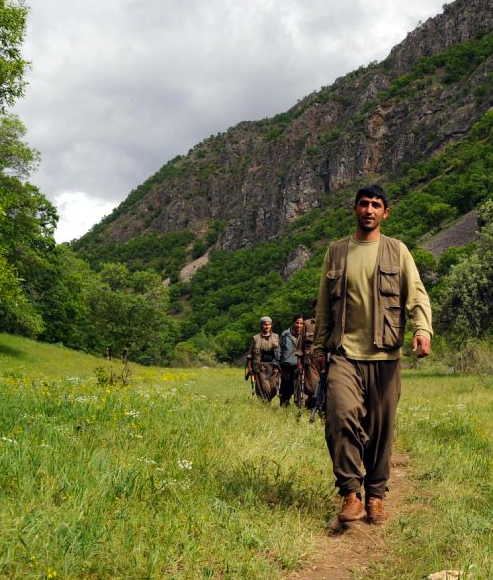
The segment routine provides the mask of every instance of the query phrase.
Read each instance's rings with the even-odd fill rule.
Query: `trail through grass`
[[[94,370],[99,366],[118,374],[121,364],[0,334],[0,578],[111,579],[115,578],[253,580],[285,578],[314,557],[320,538],[334,510],[334,487],[321,424],[309,425],[306,415],[297,423],[295,410],[264,405],[252,399],[239,369],[182,370],[133,367],[129,386],[111,386],[97,380]],[[452,375],[406,371],[398,419],[396,448],[412,456],[414,492],[402,500],[407,503],[406,515],[393,518],[385,529],[386,555],[372,566],[370,580],[389,578],[418,579],[443,568],[473,569],[477,580],[493,578],[493,442],[493,377]]]

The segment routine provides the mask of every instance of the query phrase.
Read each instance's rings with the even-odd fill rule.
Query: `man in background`
[[[315,406],[315,396],[320,377],[313,355],[313,343],[315,324],[315,318],[317,306],[317,299],[314,299],[311,304],[312,310],[312,317],[305,320],[303,330],[299,338],[296,351],[298,359],[298,375],[303,377],[303,385],[302,401],[298,402],[299,407],[303,406],[309,409]]]
[[[255,393],[257,397],[267,402],[271,402],[278,392],[279,378],[279,335],[272,332],[272,319],[268,316],[263,316],[260,320],[260,332],[253,336],[247,358],[247,368],[249,373],[254,373],[255,379]]]
[[[282,333],[280,341],[280,355],[281,377],[281,383],[279,396],[281,406],[288,406],[292,395],[293,395],[297,369],[297,361],[296,350],[299,338],[302,332],[304,320],[303,319],[303,314],[299,313],[293,317],[291,326]]]

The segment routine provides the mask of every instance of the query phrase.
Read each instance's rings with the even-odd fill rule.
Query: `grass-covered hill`
[[[57,346],[0,333],[0,577],[78,580],[140,579],[292,580],[341,547],[346,538],[329,539],[324,531],[338,507],[321,423],[297,418],[297,409],[262,404],[253,399],[239,369],[169,369],[132,365],[127,384],[109,381],[111,368],[117,375],[122,363],[110,363]],[[396,431],[396,452],[408,454],[411,464],[403,480],[392,485],[390,521],[383,530],[365,526],[362,533],[372,541],[364,560],[336,561],[368,580],[423,577],[442,569],[473,570],[477,580],[490,579],[493,571],[491,500],[493,491],[491,414],[493,386],[490,376],[440,374],[428,366],[426,371],[406,371]],[[347,546],[355,546],[354,536],[347,538]]]

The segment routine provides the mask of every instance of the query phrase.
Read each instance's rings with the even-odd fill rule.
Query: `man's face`
[[[390,212],[389,208],[385,208],[383,201],[379,198],[371,198],[362,196],[354,207],[354,212],[356,216],[358,225],[361,230],[367,231],[371,231],[379,228],[381,221],[387,219]]]
[[[271,322],[264,322],[266,321],[262,322],[262,333],[265,334],[270,334],[271,330],[272,324]]]
[[[294,321],[293,326],[295,333],[298,334],[302,331],[303,327],[303,319],[299,318]]]

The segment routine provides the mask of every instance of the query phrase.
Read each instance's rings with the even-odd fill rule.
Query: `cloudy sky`
[[[230,0],[27,0],[30,9],[24,54],[32,63],[25,97],[14,109],[28,128],[28,143],[42,152],[41,167],[31,179],[57,207],[61,218],[56,237],[59,242],[79,237],[118,204],[137,186],[175,155],[183,154],[204,138],[222,131],[242,120],[261,119],[289,109],[297,100],[372,60],[380,60],[420,22],[442,11],[442,0]]]

